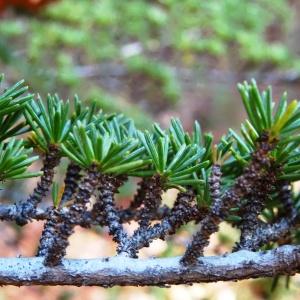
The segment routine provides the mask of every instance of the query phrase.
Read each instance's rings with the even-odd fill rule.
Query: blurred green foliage
[[[61,0],[53,4],[36,16],[8,13],[0,22],[0,56],[3,62],[13,68],[12,72],[5,71],[15,79],[20,77],[32,78],[33,87],[43,92],[57,90],[61,95],[71,94],[75,91],[91,91],[92,95],[100,99],[102,92],[115,95],[129,87],[128,97],[140,103],[150,103],[149,108],[157,107],[152,111],[159,111],[161,107],[176,103],[182,94],[176,68],[201,68],[209,62],[222,67],[230,65],[233,57],[235,66],[244,66],[267,65],[284,67],[289,66],[293,58],[284,42],[286,30],[292,15],[292,9],[286,0],[260,0],[254,1],[238,0],[210,1],[188,0],[158,0],[154,1],[138,0],[127,1],[117,0],[91,0],[85,1]],[[111,102],[118,102],[113,97]]]

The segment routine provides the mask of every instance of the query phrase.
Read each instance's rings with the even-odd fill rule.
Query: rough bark
[[[293,229],[293,227],[295,219],[289,219],[283,218],[277,222],[273,224],[268,224],[262,223],[259,227],[255,228],[255,230],[252,235],[251,250],[253,251],[258,249],[262,246],[271,242],[279,242],[279,241],[284,239]]]
[[[219,225],[227,216],[231,208],[238,204],[240,200],[251,194],[256,185],[270,175],[269,169],[271,164],[270,158],[268,156],[269,152],[273,149],[274,145],[269,142],[268,134],[264,134],[257,142],[257,150],[252,155],[250,163],[245,169],[242,175],[238,177],[232,188],[226,191],[222,197],[219,194],[219,186],[215,187],[216,184],[219,185],[220,178],[221,174],[217,165],[212,170],[210,186],[212,190],[213,201],[210,212],[202,221],[200,224],[200,228],[196,234],[194,234],[191,242],[188,246],[182,261],[183,264],[187,265],[192,264],[196,261],[198,257],[203,255],[204,248],[208,245],[210,235],[217,231]],[[214,192],[217,196],[213,196]]]
[[[0,221],[15,221],[22,217],[22,208],[17,204],[0,204]],[[96,215],[92,215],[90,211],[86,211],[81,217],[78,221],[78,225],[85,227],[89,227],[92,225],[98,225],[105,226],[105,220],[103,216]],[[141,217],[141,211],[131,211],[128,209],[124,209],[119,211],[120,219],[122,223],[129,222],[133,220],[138,221]],[[31,212],[31,219],[36,220],[45,220],[49,218],[52,208],[44,209],[37,208]],[[152,212],[150,216],[151,220],[160,220],[167,216],[170,212],[170,208],[165,205]],[[69,208],[65,206],[63,210],[65,214],[68,214]],[[18,224],[21,225],[26,225],[24,224]]]
[[[82,180],[79,186],[77,195],[76,195],[74,204],[71,205],[67,214],[60,213],[58,210],[53,210],[48,220],[45,225],[40,242],[40,246],[38,252],[38,256],[43,256],[45,259],[44,263],[48,266],[54,266],[60,264],[62,259],[66,253],[66,249],[69,243],[68,239],[73,232],[75,226],[79,221],[86,210],[86,206],[90,198],[97,186],[98,180],[98,173],[96,167],[92,166],[87,172],[86,176]]]
[[[185,255],[183,258],[183,264],[189,264],[195,262],[198,255],[197,252],[201,255],[203,252],[204,247],[208,245],[208,242],[210,235],[218,230],[218,225],[222,220],[218,213],[215,212],[218,210],[222,201],[221,196],[220,188],[221,174],[220,165],[213,165],[212,170],[209,182],[210,188],[210,192],[213,204],[211,211],[208,214],[201,222],[201,236],[198,232],[194,237],[191,244],[188,247]]]
[[[276,187],[278,191],[278,199],[280,199],[282,206],[282,210],[281,215],[284,216],[290,217],[291,215],[295,214],[295,208],[292,197],[292,189],[290,183],[286,181],[279,181]]]
[[[140,196],[143,195],[144,197],[140,211],[140,218],[138,221],[139,227],[133,232],[132,240],[137,239],[143,238],[148,231],[151,221],[151,216],[153,212],[157,211],[161,203],[162,185],[161,179],[159,175],[155,175],[149,178],[148,178],[143,181],[142,186],[144,188],[144,192],[140,192]],[[127,239],[128,240],[121,244],[117,252],[128,255],[131,257],[136,257],[136,253],[137,249],[134,249],[131,245],[131,241]]]
[[[68,166],[64,182],[65,186],[63,194],[61,199],[60,206],[62,206],[67,202],[72,199],[72,198],[75,194],[78,188],[78,184],[83,175],[80,174],[81,168],[77,165],[71,162]]]
[[[261,223],[258,217],[261,213],[264,208],[269,195],[272,191],[276,183],[276,171],[271,161],[270,167],[267,171],[267,176],[262,176],[261,178],[253,188],[253,192],[249,195],[248,200],[246,205],[242,211],[243,213],[241,214],[242,220],[239,226],[241,230],[240,242],[236,245],[235,250],[244,249],[254,251],[258,249],[257,246],[258,243],[255,240],[256,237],[255,234]]]
[[[33,192],[26,201],[24,201],[18,204],[17,207],[19,210],[19,216],[16,220],[17,224],[24,225],[31,219],[34,214],[35,210],[37,206],[47,194],[53,181],[54,173],[54,168],[58,165],[60,161],[60,157],[59,150],[55,145],[50,145],[48,151],[45,155],[43,162],[43,166],[41,170],[43,173],[36,187]]]
[[[140,227],[137,229],[136,234],[139,231],[146,229],[150,224],[152,212],[157,210],[161,203],[162,186],[161,179],[159,175],[155,175],[150,178],[147,178],[143,185],[144,191],[143,207],[141,209],[141,218],[139,222]]]
[[[17,203],[15,204],[0,204],[0,220],[3,221],[15,221],[20,219],[23,218],[22,211],[22,206]],[[38,220],[43,220],[47,218],[48,214],[48,210],[36,209],[34,209],[31,213],[31,219]],[[22,224],[18,224],[21,225],[26,225],[23,222]]]
[[[97,220],[102,217],[104,225],[108,226],[109,233],[113,238],[114,241],[118,244],[117,249],[117,253],[122,249],[129,239],[129,237],[122,226],[122,222],[120,217],[120,213],[115,204],[114,194],[117,193],[119,188],[123,183],[126,178],[118,178],[102,174],[99,178],[99,189],[98,187],[99,194],[98,198],[91,211],[92,218]]]
[[[54,267],[46,267],[43,263],[43,258],[0,258],[0,285],[13,285],[17,286],[26,285],[61,285],[94,286],[110,287],[118,285],[143,286],[166,286],[174,284],[189,284],[201,282],[234,281],[251,278],[272,277],[275,275],[293,275],[299,271],[300,265],[300,246],[296,246],[286,245],[276,249],[262,252],[251,252],[244,249],[234,253],[221,256],[203,257],[199,258],[196,263],[187,267],[180,263],[181,257],[139,260],[121,256],[101,259],[78,260],[74,259],[63,259],[61,265]]]
[[[137,251],[144,247],[148,247],[152,241],[158,238],[164,240],[166,236],[174,234],[181,226],[193,220],[197,222],[204,218],[205,213],[207,213],[207,208],[199,209],[193,201],[195,196],[193,190],[189,190],[186,192],[179,193],[173,207],[167,215],[158,223],[143,230],[137,231],[129,241],[124,245],[123,252],[125,252],[124,248],[126,249],[130,249],[129,253],[131,253],[131,257],[137,257]]]
[[[266,181],[262,181],[256,186],[260,187],[260,191],[256,191],[253,196],[254,200],[249,203],[248,208],[249,215],[243,215],[242,226],[241,239],[239,244],[234,249],[234,251],[245,249],[253,251],[257,250],[262,246],[271,242],[276,242],[280,245],[291,241],[291,237],[290,234],[299,220],[297,211],[293,203],[291,188],[289,183],[281,181],[274,183],[274,177],[270,176]],[[261,222],[257,218],[258,212],[255,212],[257,201],[259,201],[261,206],[262,202],[257,200],[257,196],[262,200],[270,190],[271,185],[275,186],[278,192],[278,197],[283,206],[274,222],[270,223],[271,224]]]
[[[147,178],[143,178],[138,184],[138,187],[133,199],[133,200],[130,204],[129,208],[130,210],[134,210],[138,208],[142,205],[143,202],[145,197],[145,193],[147,186]]]
[[[145,198],[141,199],[128,209],[118,211],[114,202],[114,195],[123,181],[117,178],[99,174],[95,165],[88,171],[78,186],[73,174],[67,176],[66,181],[70,188],[66,193],[67,198],[74,197],[74,203],[68,207],[55,209],[51,208],[43,211],[37,209],[37,205],[46,192],[46,186],[53,179],[54,157],[42,185],[38,185],[39,192],[34,192],[32,197],[30,215],[23,212],[24,206],[17,204],[0,206],[0,220],[16,221],[21,225],[30,219],[47,219],[41,239],[37,258],[0,258],[0,284],[29,285],[37,284],[46,285],[94,285],[108,287],[116,285],[147,285],[164,286],[172,284],[189,284],[199,282],[213,282],[221,280],[236,280],[285,274],[292,275],[299,271],[300,263],[300,246],[281,246],[273,250],[262,252],[250,252],[271,241],[276,241],[279,245],[287,243],[284,238],[299,221],[291,199],[290,189],[285,182],[280,185],[278,195],[282,201],[283,210],[288,213],[281,215],[279,214],[272,224],[264,224],[256,219],[263,208],[264,200],[275,185],[275,172],[272,168],[272,162],[268,155],[272,147],[267,138],[263,136],[248,166],[232,187],[221,196],[221,178],[220,165],[213,166],[210,184],[212,203],[211,207],[203,213],[193,201],[194,195],[192,191],[179,194],[173,208],[160,208],[162,187],[161,178],[154,176],[143,182],[144,191],[139,194]],[[109,232],[118,244],[118,256],[103,259],[81,260],[69,260],[64,258],[68,244],[68,238],[72,233],[76,225],[88,227],[95,224],[108,226]],[[254,194],[258,197],[257,202],[248,202],[249,207],[242,206],[244,210],[241,242],[239,248],[248,248],[233,253],[220,256],[200,258],[211,234],[217,231],[219,223],[227,217],[231,207],[236,206],[241,198],[255,201]],[[151,241],[157,238],[164,239],[168,235],[174,234],[179,227],[190,221],[200,222],[200,231],[196,234],[183,257],[148,259],[144,260],[134,259],[139,249],[149,245]],[[121,225],[131,219],[137,220],[140,226],[134,233],[130,239]],[[87,205],[91,196],[98,187],[99,197],[91,211],[87,211]],[[161,222],[151,226],[152,219],[161,219]]]

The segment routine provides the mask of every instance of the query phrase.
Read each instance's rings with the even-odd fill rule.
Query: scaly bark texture
[[[261,224],[260,220],[258,218],[262,211],[265,207],[266,200],[268,199],[268,195],[273,191],[276,183],[276,169],[271,160],[270,165],[267,171],[267,176],[262,176],[261,178],[253,188],[253,192],[248,196],[248,200],[246,206],[242,210],[243,214],[241,214],[242,219],[241,223],[239,227],[241,230],[240,242],[236,245],[235,250],[242,249],[253,250],[251,251],[257,250],[257,242],[255,242],[255,233],[258,228]]]
[[[272,184],[278,191],[278,196],[282,204],[282,211],[280,211],[279,215],[273,223],[268,224],[261,222],[254,216],[259,214],[255,209],[255,203],[251,202],[247,205],[248,211],[251,213],[242,216],[241,233],[241,239],[239,244],[234,249],[235,252],[241,249],[245,249],[253,251],[257,250],[262,246],[271,242],[276,242],[280,244],[284,244],[290,241],[290,233],[294,228],[297,221],[297,212],[293,204],[291,189],[290,185],[286,182],[281,181],[275,182],[275,177],[269,176],[266,181],[262,181],[256,186],[261,190],[256,192],[256,200],[260,198],[266,197],[266,195],[270,190]],[[289,240],[285,240],[287,236]]]
[[[59,149],[54,145],[50,145],[48,151],[45,155],[45,157],[43,160],[43,166],[41,170],[43,173],[36,187],[33,192],[26,201],[20,202],[22,203],[17,204],[17,208],[20,212],[20,217],[16,221],[18,225],[25,225],[31,218],[33,216],[38,204],[40,203],[47,194],[53,181],[54,173],[54,169],[60,162],[60,156]]]
[[[47,256],[49,250],[52,245],[58,241],[56,241],[58,233],[60,232],[58,228],[64,220],[62,215],[60,211],[56,209],[52,209],[50,213],[44,226],[44,229],[41,236],[40,240],[40,244],[38,250],[37,256]]]
[[[162,200],[161,197],[163,191],[162,189],[162,185],[161,178],[159,175],[155,175],[150,178],[147,178],[143,185],[144,191],[143,207],[141,209],[141,217],[139,221],[140,228],[135,232],[146,229],[150,224],[151,220],[151,214],[155,211],[157,210],[160,205]]]
[[[240,241],[234,247],[233,251],[237,251],[241,249],[246,249],[251,251],[255,249],[255,243],[252,239],[256,231],[262,222],[258,219],[258,215],[260,214],[264,207],[264,200],[254,194],[248,197],[248,202],[246,206],[242,211],[240,215],[242,219],[238,227],[241,231],[240,237]]]
[[[78,189],[78,184],[83,175],[80,174],[81,168],[77,165],[71,162],[68,166],[64,182],[65,185],[63,194],[61,199],[60,206],[62,206],[67,202],[71,200],[77,191]]]
[[[22,217],[21,211],[17,204],[0,204],[0,221],[15,221],[21,217]],[[98,225],[105,226],[105,221],[103,217],[97,214],[92,217],[91,211],[86,211],[81,217],[78,221],[78,225],[88,228],[92,225]],[[130,211],[127,209],[123,209],[119,211],[120,220],[123,223],[129,222],[133,220],[137,221],[140,219],[141,215],[140,211]],[[45,210],[38,208],[32,213],[32,220],[46,220],[50,218],[51,211],[53,210],[53,207],[50,207]],[[156,220],[160,220],[167,216],[170,212],[170,208],[164,205],[162,206],[156,211],[152,213],[151,218],[152,221]],[[59,212],[67,215],[70,207],[65,207]]]
[[[142,211],[140,210],[131,210],[128,208],[124,209],[119,211],[120,218],[122,221],[122,223],[127,222],[134,220],[134,221],[138,221],[141,219],[142,215]],[[157,210],[153,211],[149,216],[151,220],[152,221],[157,220],[161,220],[169,214],[171,209],[166,205],[163,205],[159,207],[158,206]]]
[[[299,224],[299,216],[297,210],[293,204],[291,186],[286,182],[280,181],[276,183],[276,188],[278,191],[278,197],[282,204],[282,210],[280,210],[278,215],[274,222],[269,224],[262,223],[255,230],[252,235],[252,250],[255,250],[262,246],[271,242],[276,242],[280,245],[290,243],[292,238],[291,233]]]
[[[145,191],[148,189],[142,190],[142,188],[146,188],[146,183],[149,178],[143,179],[140,183],[140,187],[131,204],[127,209],[118,210],[118,215],[120,219],[121,223],[127,222],[132,220],[139,221],[145,217],[145,209],[136,209],[143,203],[145,194],[143,191]],[[103,213],[103,205],[101,201],[97,201],[93,206],[91,212],[86,212],[86,223],[85,228],[89,224],[105,226],[107,225]],[[147,215],[150,221],[156,220],[160,220],[170,213],[170,208],[165,205],[160,207],[156,204],[156,209],[149,211]],[[117,180],[123,183],[123,178],[121,181]],[[158,200],[161,201],[161,199]]]
[[[144,178],[138,183],[138,187],[135,195],[134,196],[133,201],[130,203],[129,210],[134,210],[138,208],[142,205],[145,198],[145,192],[147,188],[147,179],[149,178]]]
[[[116,207],[114,198],[114,194],[118,192],[119,187],[123,184],[126,178],[119,177],[114,177],[102,174],[100,175],[99,182],[99,189],[98,187],[99,194],[98,198],[96,202],[93,206],[91,213],[93,219],[100,218],[104,220],[103,225],[108,225],[109,233],[113,238],[114,241],[118,244],[117,248],[117,252],[119,252],[119,249],[122,248],[129,238],[123,227],[122,222],[120,218],[120,212]]]
[[[282,204],[282,210],[281,215],[284,216],[289,217],[295,213],[294,209],[295,210],[293,202],[292,195],[291,187],[289,183],[285,181],[278,181],[276,187],[276,188],[278,192],[278,197],[280,200]]]
[[[245,279],[267,277],[274,277],[274,275],[293,275],[299,271],[300,265],[300,246],[290,246],[282,246],[273,250],[258,252],[252,252],[245,250],[241,250],[237,252],[220,256],[200,257],[195,264],[186,267],[180,263],[181,257],[166,258],[134,259],[126,257],[109,257],[111,258],[81,260],[73,259],[63,259],[60,265],[53,268],[45,267],[42,258],[0,258],[0,285],[13,285],[17,286],[26,285],[64,285],[87,286],[100,286],[104,287],[121,286],[167,286],[175,284],[190,284],[203,282],[234,281]]]
[[[252,243],[251,244],[253,249],[258,249],[262,246],[267,244],[271,242],[276,242],[280,244],[284,244],[285,243],[280,242],[285,240],[286,236],[289,236],[291,230],[293,230],[295,224],[295,219],[290,219],[282,218],[282,219],[276,222],[277,223],[269,224],[261,223],[261,225],[256,228],[252,235],[253,239]],[[237,251],[240,249],[236,249]]]
[[[148,229],[141,231],[130,239],[125,247],[130,249],[131,257],[137,257],[137,251],[144,247],[148,247],[153,240],[158,238],[164,240],[166,236],[174,234],[181,226],[193,220],[197,222],[202,219],[207,211],[207,209],[203,208],[198,208],[194,200],[195,196],[193,190],[188,190],[187,192],[183,192],[179,193],[173,207],[170,212],[161,222],[149,227]]]
[[[0,204],[0,220],[3,221],[16,221],[24,218],[22,214],[22,205],[21,208],[19,204]],[[49,213],[50,210],[44,210],[36,208],[31,214],[31,219],[38,220],[44,220],[48,217]],[[18,225],[25,225],[24,222],[23,223]]]
[[[144,236],[151,223],[151,216],[153,212],[157,211],[161,203],[162,186],[161,177],[158,175],[154,175],[153,177],[147,178],[143,181],[142,186],[144,189],[144,193],[140,192],[140,197],[143,193],[144,198],[142,202],[142,206],[140,210],[140,219],[138,220],[139,228],[135,230],[131,239],[135,239],[139,237]],[[136,257],[136,250],[138,249],[134,249],[130,246],[130,242],[128,239],[127,242],[123,243],[120,246],[118,250],[119,253],[125,253],[131,257]]]
[[[269,169],[271,164],[269,156],[270,151],[271,151],[275,145],[269,142],[269,138],[267,134],[263,134],[261,138],[257,142],[257,150],[252,155],[251,161],[244,171],[242,175],[238,177],[233,187],[224,193],[222,197],[219,194],[219,184],[221,175],[219,166],[212,167],[212,171],[210,185],[211,188],[213,201],[210,212],[206,218],[204,218],[200,224],[200,229],[193,237],[192,241],[188,247],[182,260],[183,265],[187,265],[192,264],[196,261],[198,257],[203,255],[204,248],[208,245],[210,235],[218,230],[219,223],[228,215],[229,210],[241,200],[251,194],[253,189],[260,181],[269,176]]]
[[[92,166],[87,172],[86,176],[84,177],[79,185],[78,192],[75,198],[75,202],[69,207],[68,213],[58,212],[54,210],[45,226],[42,235],[38,252],[38,256],[44,256],[44,264],[47,266],[55,266],[61,263],[62,259],[65,255],[69,237],[73,232],[75,226],[79,221],[86,210],[86,206],[89,201],[91,196],[96,188],[98,183],[98,173],[96,167]]]
[[[201,226],[200,232],[197,233],[193,238],[192,244],[187,248],[185,255],[183,258],[183,264],[189,264],[195,262],[198,256],[202,254],[204,247],[208,245],[208,242],[210,235],[218,230],[218,224],[222,221],[220,214],[218,211],[221,201],[221,176],[222,174],[220,169],[220,165],[213,165],[212,167],[210,179],[209,180],[210,192],[212,200],[212,208],[208,215],[204,218],[200,224]]]

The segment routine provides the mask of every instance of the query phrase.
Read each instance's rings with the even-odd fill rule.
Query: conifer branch
[[[211,134],[202,134],[200,125],[196,121],[192,134],[186,132],[178,119],[172,119],[170,127],[165,130],[155,123],[151,131],[138,131],[131,119],[119,114],[107,115],[96,111],[95,106],[84,108],[76,96],[74,102],[74,111],[70,113],[70,101],[64,101],[56,95],[49,95],[46,102],[29,95],[22,95],[28,90],[20,82],[0,93],[0,182],[41,176],[39,183],[27,200],[12,204],[0,204],[0,220],[15,222],[21,226],[32,220],[46,220],[36,259],[0,259],[0,284],[68,284],[109,286],[114,285],[159,285],[241,279],[284,274],[292,275],[299,270],[299,215],[300,196],[290,190],[293,182],[300,180],[300,138],[299,131],[300,104],[296,99],[288,104],[285,93],[276,107],[270,89],[261,93],[254,81],[238,86],[248,118],[241,126],[241,135],[231,129],[216,145]],[[107,226],[109,233],[117,244],[117,257],[88,261],[65,260],[66,248],[76,225],[88,228],[95,226]],[[193,221],[199,227],[183,256],[179,258],[142,260],[138,258],[139,250],[150,245],[153,240],[166,238],[177,233],[179,227]],[[211,235],[218,231],[219,224],[224,221],[229,222],[241,229],[241,237],[232,254],[214,257],[201,257]],[[120,187],[132,176],[140,179],[138,190],[128,208],[119,209],[114,197]],[[54,170],[60,164],[61,158],[70,160],[64,181],[64,191],[61,196],[59,183],[53,182]],[[162,205],[162,193],[172,188],[179,190],[173,208]],[[42,172],[27,172],[28,168],[39,156],[32,156],[33,148],[44,156]],[[131,237],[126,232],[122,225],[134,219],[140,225]],[[51,186],[53,204],[43,210],[38,206],[46,196]],[[91,209],[87,209],[93,196],[96,200]],[[259,250],[266,247],[276,248],[267,252]],[[17,136],[29,132],[23,140]]]
[[[152,258],[139,260],[126,257],[114,257],[98,259],[63,259],[60,265],[53,267],[46,267],[43,263],[43,258],[39,257],[35,258],[0,258],[0,285],[13,285],[17,286],[26,285],[60,285],[93,286],[109,287],[116,286],[153,286],[168,287],[172,285],[214,282],[221,281],[235,281],[253,278],[275,277],[273,275],[293,275],[299,272],[300,252],[299,246],[285,245],[269,251],[253,252],[243,250],[230,254],[219,256],[202,257],[198,259],[196,263],[188,267],[183,266],[180,262],[182,257],[162,258]]]

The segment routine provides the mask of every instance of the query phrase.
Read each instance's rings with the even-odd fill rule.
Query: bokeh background
[[[217,138],[225,133],[228,127],[238,128],[244,115],[235,83],[255,78],[261,87],[272,85],[275,99],[284,91],[288,91],[290,99],[300,97],[300,0],[209,0],[56,0],[0,0],[0,72],[5,74],[4,87],[24,77],[33,92],[43,95],[56,92],[64,99],[71,99],[75,93],[86,103],[96,102],[98,107],[108,112],[121,112],[134,118],[139,127],[148,128],[154,120],[166,126],[172,116],[180,117],[187,129],[191,129],[194,119],[199,120],[203,128],[213,132]],[[300,299],[300,276],[289,279],[282,277],[272,293],[272,279],[249,280],[235,283],[196,284],[192,286],[174,286],[168,289],[120,287],[105,289],[98,287],[4,287],[0,289],[0,299],[57,299],[61,300],[94,299],[105,300],[204,299],[232,300],[239,299]],[[35,221],[21,229],[13,225],[0,223],[0,256],[31,256],[35,254],[43,224]],[[114,254],[115,247],[105,229],[85,230],[77,228],[68,251],[68,257],[96,257]],[[191,224],[183,228],[175,238],[166,242],[158,241],[142,251],[142,256],[155,256],[180,255],[194,228]],[[238,237],[238,232],[223,223],[220,232],[212,236],[210,245],[205,254],[222,253],[228,251]],[[22,184],[12,185],[2,194],[2,199],[10,201],[18,200],[31,191],[36,182],[28,180]],[[134,184],[124,187],[118,201],[125,206],[134,190]],[[166,203],[170,202],[173,196],[171,191],[163,196]],[[135,224],[130,224],[127,231],[133,231]]]

